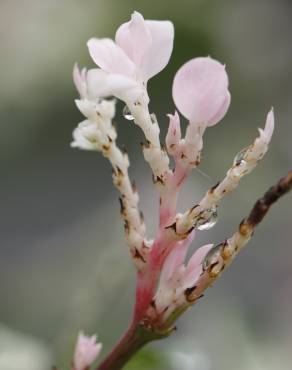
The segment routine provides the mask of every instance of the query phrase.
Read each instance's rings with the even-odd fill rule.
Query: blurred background
[[[292,167],[292,2],[288,0],[222,0],[218,1],[198,0],[162,1],[140,0],[0,0],[0,25],[1,64],[0,73],[0,166],[1,170],[0,237],[0,370],[45,370],[56,364],[60,370],[68,369],[77,333],[81,329],[90,334],[97,332],[104,345],[103,356],[110,349],[129,323],[133,301],[135,273],[128,255],[119,214],[118,195],[111,183],[111,171],[108,163],[96,153],[70,149],[71,132],[82,119],[73,102],[77,95],[72,82],[72,68],[76,60],[81,66],[94,67],[86,49],[86,41],[91,37],[113,37],[117,26],[128,20],[133,9],[142,12],[146,19],[171,19],[175,26],[175,41],[173,55],[167,68],[148,83],[152,110],[158,115],[163,135],[167,126],[166,114],[175,111],[171,96],[172,79],[177,69],[191,57],[211,55],[227,65],[233,104],[224,120],[205,134],[201,172],[195,171],[185,187],[180,202],[181,211],[196,203],[207,189],[223,177],[237,152],[251,143],[257,135],[257,128],[264,125],[266,114],[272,105],[275,109],[276,127],[270,150],[255,172],[243,180],[238,190],[222,203],[217,224],[209,233],[200,232],[194,249],[206,242],[218,242],[231,235],[259,196]],[[150,345],[126,369],[157,370],[291,370],[292,315],[292,199],[290,194],[280,201],[260,226],[246,250],[201,301],[179,321],[177,333],[166,341]],[[117,119],[119,143],[127,146],[131,160],[131,175],[136,181],[142,196],[141,202],[150,236],[154,234],[157,220],[157,196],[151,184],[150,172],[142,157],[139,143],[143,138],[139,130],[121,116],[123,106],[119,103]]]

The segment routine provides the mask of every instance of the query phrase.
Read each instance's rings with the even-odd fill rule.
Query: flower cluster
[[[204,133],[207,128],[216,125],[225,115],[230,105],[231,95],[225,66],[210,57],[194,58],[183,65],[177,72],[173,80],[172,94],[177,110],[189,121],[183,136],[178,112],[169,115],[169,124],[164,147],[161,143],[159,125],[155,115],[149,111],[148,80],[161,71],[169,61],[173,47],[174,29],[170,21],[145,20],[141,14],[134,12],[130,21],[121,25],[117,30],[114,41],[108,38],[93,38],[88,41],[89,53],[98,67],[90,70],[74,68],[73,78],[80,97],[75,103],[86,119],[74,130],[72,146],[82,149],[100,151],[110,162],[113,168],[113,181],[120,194],[121,213],[124,223],[126,237],[138,275],[134,321],[157,331],[168,329],[177,315],[196,302],[202,293],[230,262],[239,250],[251,238],[252,228],[241,228],[222,244],[201,246],[187,261],[186,256],[190,245],[199,231],[209,229],[216,223],[218,206],[222,199],[236,188],[243,176],[251,172],[266,153],[274,128],[274,115],[272,109],[268,114],[265,126],[254,143],[238,153],[224,179],[208,190],[202,199],[183,213],[177,213],[177,199],[182,186],[191,171],[200,164]],[[146,138],[142,148],[143,154],[153,173],[153,182],[159,194],[159,223],[154,240],[148,240],[142,214],[139,208],[139,198],[136,186],[129,178],[129,160],[127,154],[118,148],[116,141],[117,134],[112,122],[115,114],[115,97],[125,103],[124,117],[139,126]],[[170,166],[170,156],[175,166]]]

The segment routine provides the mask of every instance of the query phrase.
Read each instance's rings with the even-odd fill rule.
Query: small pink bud
[[[209,57],[203,58],[196,58],[189,61],[182,66],[178,71],[175,76],[173,84],[173,98],[176,105],[180,111],[191,123],[204,124],[208,126],[214,125],[222,119],[227,112],[230,102],[230,94],[228,90],[228,78],[224,65]]]
[[[79,70],[77,63],[75,63],[73,71],[73,80],[78,92],[79,93],[81,98],[82,98],[86,97],[87,93],[87,72],[86,68],[84,68],[81,70]]]
[[[175,154],[177,151],[179,143],[181,139],[181,135],[180,120],[179,116],[177,112],[176,111],[174,115],[168,114],[169,120],[169,126],[168,131],[166,137],[166,143],[167,149],[170,154]]]
[[[74,354],[73,365],[73,370],[87,370],[92,364],[98,356],[100,352],[102,347],[102,343],[96,343],[97,338],[95,335],[90,337],[83,334],[83,332],[80,332],[77,341]]]

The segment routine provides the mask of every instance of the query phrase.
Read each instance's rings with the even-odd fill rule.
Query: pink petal
[[[164,263],[161,274],[160,279],[160,285],[163,286],[168,282],[180,266],[182,266],[187,253],[188,247],[186,244],[181,244],[180,242],[178,243],[173,248],[173,249],[169,254]]]
[[[201,264],[204,258],[209,251],[213,246],[213,244],[207,244],[197,249],[190,259],[188,263],[187,268],[189,270],[191,270],[195,268]]]
[[[151,34],[152,38],[152,44],[149,50],[145,55],[143,60],[142,71],[146,81],[163,70],[168,63],[173,49],[174,29],[172,22],[168,21],[164,21],[146,20],[146,24]]]
[[[195,283],[199,277],[202,271],[202,263],[204,259],[204,258],[213,246],[213,244],[210,244],[203,246],[196,250],[196,251],[192,256],[188,262],[183,281],[184,286],[189,287],[195,284]]]
[[[152,43],[152,39],[151,34],[146,24],[142,15],[137,12],[133,12],[132,16],[130,21],[121,25],[117,30],[115,38],[117,45],[121,47],[130,59],[134,62],[136,66],[141,66],[143,58],[145,54],[150,48]]]
[[[83,98],[86,96],[87,92],[86,76],[87,74],[86,68],[84,68],[81,70],[80,71],[77,63],[75,63],[73,70],[73,80],[77,90],[81,98]]]
[[[87,370],[92,364],[98,356],[102,348],[102,343],[96,343],[96,336],[89,337],[80,332],[77,341],[75,349],[73,362],[74,366],[74,370]]]
[[[180,267],[184,265],[184,263],[188,249],[194,238],[195,234],[195,229],[189,236],[189,237],[184,240],[179,242],[175,245],[170,253],[166,259],[163,266],[162,271],[160,278],[160,283],[163,285],[177,272]]]
[[[103,70],[110,73],[115,73],[124,75],[129,77],[133,77],[135,72],[135,66],[134,64],[120,47],[113,42],[113,40],[106,38],[101,39],[93,38],[87,42],[89,52],[94,62]]]
[[[231,96],[228,90],[227,93],[227,94],[225,99],[221,107],[214,117],[212,117],[209,121],[208,126],[212,126],[219,122],[224,117],[228,110],[230,105],[231,100]]]
[[[185,117],[194,123],[214,124],[215,120],[225,112],[226,104],[228,107],[228,77],[224,66],[214,59],[208,58],[195,58],[184,64],[178,71],[175,76],[173,84],[173,98],[177,107]]]

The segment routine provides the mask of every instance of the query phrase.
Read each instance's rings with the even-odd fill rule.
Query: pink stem
[[[160,218],[160,229],[172,221],[176,214],[178,196],[180,189],[184,183],[189,173],[189,170],[181,165],[181,164],[176,158],[175,163],[175,168],[173,173],[171,177],[167,179],[167,182],[165,186],[165,191],[161,197],[160,202],[160,208],[159,212]]]
[[[178,193],[186,178],[189,172],[188,170],[180,165],[179,161],[176,161],[176,167],[166,186],[166,191],[161,198],[159,213],[160,217],[160,223],[159,230],[152,247],[146,269],[138,273],[137,277],[136,298],[133,322],[130,327],[112,351],[96,370],[120,370],[131,357],[142,347],[148,342],[161,337],[162,335],[146,329],[143,325],[143,319],[151,302],[154,297],[160,274],[164,261],[176,242],[168,243],[164,236],[165,226],[174,219],[176,213]]]
[[[176,242],[169,243],[164,238],[165,226],[172,222],[176,214],[177,202],[179,191],[186,179],[189,173],[189,170],[182,166],[178,160],[176,160],[176,165],[172,177],[169,178],[166,185],[166,190],[160,200],[159,217],[160,215],[160,224],[158,233],[152,246],[146,270],[139,273],[137,279],[135,317],[137,320],[141,320],[145,314],[150,304],[154,297],[160,274],[164,261]]]
[[[97,368],[96,370],[120,370],[138,350],[142,348],[145,344],[152,340],[156,339],[154,335],[153,337],[150,332],[145,331],[134,322],[132,324],[109,355],[106,358]]]

